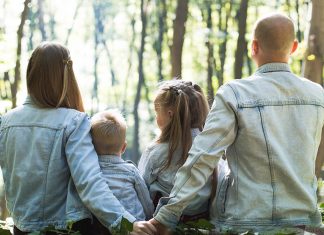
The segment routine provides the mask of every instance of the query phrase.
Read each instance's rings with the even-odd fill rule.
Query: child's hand
[[[155,227],[158,232],[157,234],[160,235],[171,235],[172,233],[173,232],[169,231],[169,229],[161,223],[156,220],[153,217],[152,219],[148,221],[150,223],[155,226]]]
[[[147,221],[137,221],[139,222],[134,222],[133,227],[133,231],[129,234],[132,235],[153,235],[157,234],[157,230],[154,225],[153,225]]]

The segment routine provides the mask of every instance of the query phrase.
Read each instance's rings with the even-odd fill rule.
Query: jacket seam
[[[47,160],[46,163],[45,179],[44,182],[45,182],[44,189],[44,193],[45,191],[43,198],[43,205],[47,205],[46,204],[46,198],[47,192],[47,188],[48,180],[47,182],[48,177],[49,165],[53,150],[54,142],[52,142],[51,150]],[[45,218],[45,211],[46,207],[44,206],[43,207],[43,213],[42,217]],[[55,140],[56,138],[58,132],[56,132],[55,135]]]
[[[268,137],[267,136],[263,118],[261,107],[258,107],[258,112],[259,110],[261,124],[262,130],[264,137],[267,151],[267,155],[269,164],[269,168],[271,180],[272,194],[272,220],[274,220],[276,213],[276,190],[275,179],[273,163],[273,158],[271,157],[270,148],[268,141]]]

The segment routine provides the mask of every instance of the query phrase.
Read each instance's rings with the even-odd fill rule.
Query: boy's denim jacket
[[[179,148],[174,152],[170,166],[166,169],[162,169],[167,159],[169,147],[169,143],[159,143],[153,142],[150,146],[146,148],[142,155],[138,164],[138,168],[148,186],[150,194],[152,199],[154,199],[157,192],[161,193],[164,198],[169,196],[175,181],[175,176],[177,172],[181,165],[179,161],[181,157],[181,148]],[[187,207],[183,214],[188,215],[194,215],[202,213],[208,211],[209,203],[209,198],[211,194],[211,189],[210,185],[206,185],[203,189],[201,189],[193,200],[196,202]],[[198,128],[191,129],[192,138],[194,139],[200,132]],[[210,179],[208,184],[211,184]]]
[[[154,212],[154,208],[153,203],[150,197],[149,192],[144,180],[137,169],[134,164],[123,160],[121,157],[113,155],[99,155],[99,162],[103,176],[113,193],[120,202],[128,212],[134,216],[139,221],[143,220],[147,220],[152,218]]]
[[[101,173],[97,155],[94,149],[89,131],[90,125],[87,115],[72,109],[61,108],[55,109],[37,108],[29,97],[23,105],[8,112],[0,120],[0,163],[4,178],[7,206],[16,226],[23,231],[32,231],[39,230],[49,225],[53,225],[59,228],[65,228],[68,221],[76,221],[86,218],[91,218],[90,212],[84,207],[82,203],[107,227],[118,225],[123,216],[132,222],[136,219],[127,212],[109,189]]]
[[[321,226],[321,218],[317,205],[317,180],[315,176],[315,160],[320,142],[324,119],[324,92],[321,86],[303,78],[298,77],[291,73],[288,65],[283,63],[270,63],[259,67],[255,74],[247,79],[232,81],[220,88],[216,96],[204,129],[195,139],[187,160],[183,167],[177,172],[175,185],[171,193],[169,203],[160,209],[155,219],[170,227],[175,226],[182,211],[201,189],[217,164],[221,156],[225,154],[230,170],[218,184],[217,193],[211,209],[211,222],[223,230],[230,229],[239,231],[254,230],[266,230],[272,226],[295,226],[300,225]]]

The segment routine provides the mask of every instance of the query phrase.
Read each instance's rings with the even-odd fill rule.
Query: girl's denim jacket
[[[133,215],[138,221],[151,219],[153,215],[154,209],[153,203],[150,197],[149,192],[144,180],[136,167],[133,163],[123,160],[120,156],[110,155],[99,155],[99,163],[104,177],[106,181],[113,193],[127,211]]]
[[[138,166],[138,168],[148,186],[150,193],[152,199],[154,199],[157,192],[161,193],[163,197],[168,197],[174,184],[176,174],[181,165],[179,162],[182,151],[179,147],[174,153],[171,162],[170,166],[166,169],[163,168],[167,158],[169,147],[169,143],[157,143],[153,142],[150,146],[146,148],[141,157]],[[210,185],[206,185],[203,189],[199,191],[194,200],[199,203],[194,203],[188,207],[184,212],[185,215],[194,215],[202,213],[208,210],[209,203],[209,199],[211,192]],[[200,132],[198,128],[195,128],[191,130],[193,140]],[[211,183],[209,179],[209,184]]]
[[[90,125],[87,115],[72,109],[61,108],[55,109],[38,108],[29,97],[23,105],[8,112],[0,120],[0,163],[4,178],[7,206],[17,228],[23,231],[35,231],[51,225],[61,228],[65,228],[68,221],[76,221],[86,218],[91,218],[91,214],[84,205],[106,226],[118,226],[123,216],[132,222],[136,219],[127,212],[109,189],[101,173],[97,155],[94,149],[89,131]]]
[[[176,175],[175,185],[171,193],[169,203],[161,209],[154,218],[168,226],[175,226],[182,211],[192,200],[202,188],[223,154],[227,157],[229,168],[228,174],[224,175],[218,186],[216,196],[211,208],[211,222],[223,230],[229,230],[245,231],[251,229],[257,231],[266,230],[273,226],[296,226],[300,225],[321,226],[321,217],[317,205],[317,180],[315,176],[315,159],[321,139],[321,134],[324,122],[324,92],[321,86],[303,78],[298,77],[291,73],[288,65],[283,63],[271,63],[261,66],[250,78],[232,81],[221,87],[217,93],[211,110],[208,116],[204,129],[195,139],[186,162]]]

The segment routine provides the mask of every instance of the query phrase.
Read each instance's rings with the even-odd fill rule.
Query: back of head
[[[44,42],[37,47],[33,52],[29,61],[27,69],[27,85],[28,93],[38,106],[45,108],[54,108],[63,107],[75,109],[80,111],[84,111],[82,100],[76,79],[75,78],[72,66],[72,61],[70,57],[70,54],[67,48],[57,43],[48,42]]]
[[[170,144],[167,164],[166,162],[166,167],[170,166],[172,155],[175,150],[181,145],[183,151],[181,160],[182,164],[186,160],[188,152],[192,143],[191,128],[198,128],[202,131],[209,109],[208,103],[200,86],[189,81],[177,80],[173,80],[162,83],[160,87],[154,103],[162,107],[163,108],[172,110],[173,114],[170,122],[163,130],[157,142],[167,142]]]
[[[120,153],[124,145],[126,137],[126,130],[127,126],[124,117],[116,110],[108,110],[106,111],[100,112],[94,115],[91,120],[91,132],[94,146],[98,154],[103,155],[111,154],[116,154]]]
[[[284,56],[289,55],[292,45],[295,39],[294,25],[291,19],[284,15],[279,13],[274,13],[276,14],[271,14],[264,17],[258,20],[255,25],[254,30],[254,39],[258,40],[260,48],[266,53],[274,53],[279,56]]]

